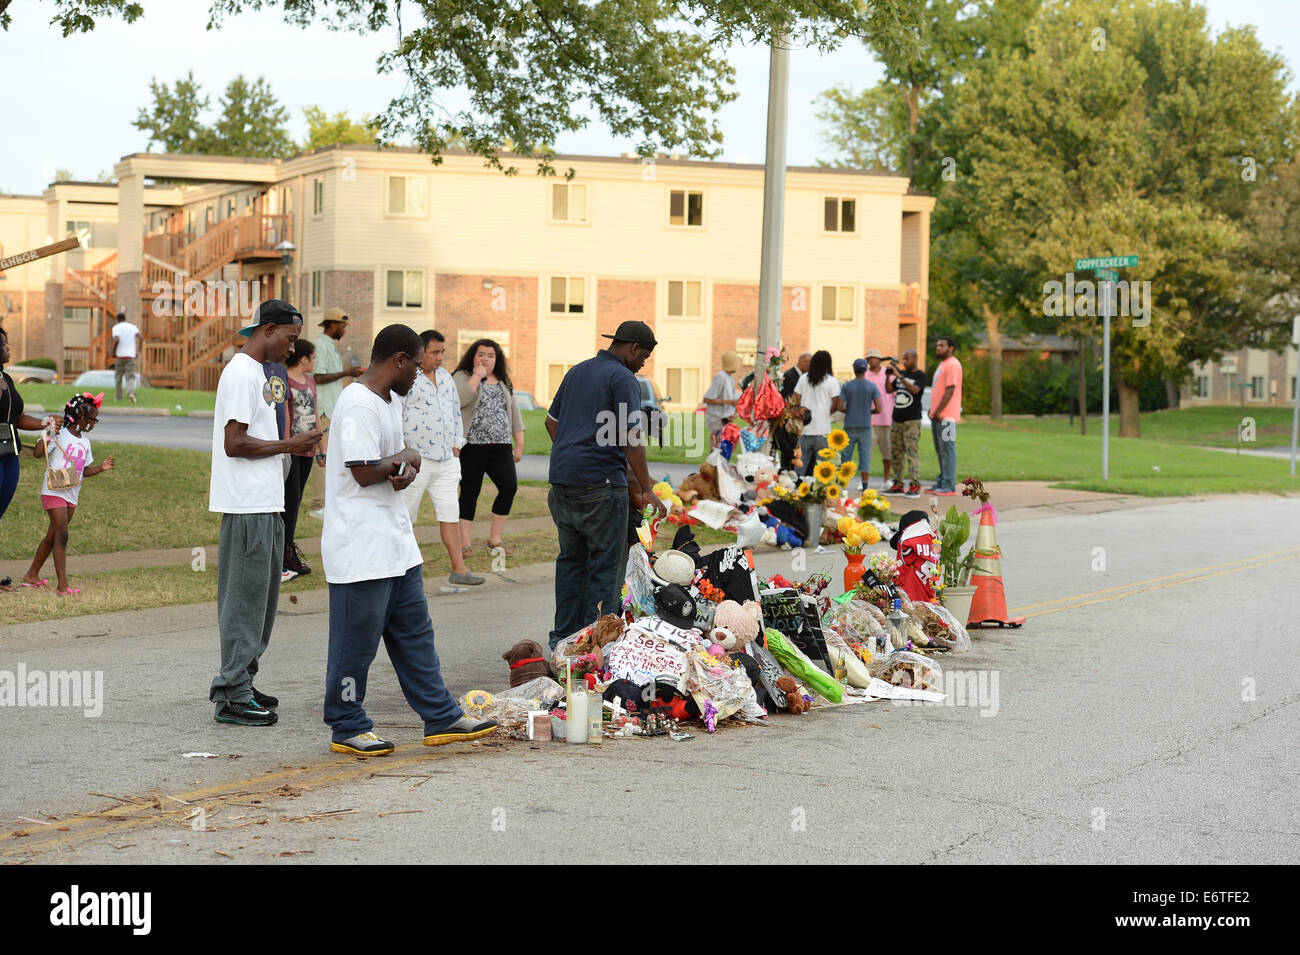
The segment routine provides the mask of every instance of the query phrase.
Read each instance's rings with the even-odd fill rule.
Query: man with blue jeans
[[[423,359],[424,346],[418,334],[405,325],[389,325],[375,337],[369,368],[341,393],[335,405],[326,465],[326,500],[321,553],[329,589],[329,635],[323,720],[332,728],[331,751],[366,757],[392,754],[395,744],[378,736],[363,706],[369,670],[382,638],[406,700],[423,720],[424,745],[433,746],[481,738],[495,731],[497,722],[467,720],[442,681],[422,575],[422,558],[401,492],[412,483],[422,465],[421,453],[404,445],[401,399],[410,392]]]
[[[954,341],[950,338],[941,336],[936,345],[936,354],[940,361],[932,377],[930,414],[932,436],[940,470],[939,476],[933,486],[926,489],[927,493],[945,496],[955,495],[956,471],[956,433],[961,411],[963,368],[954,353]]]
[[[880,413],[882,397],[876,385],[865,377],[869,363],[863,359],[856,359],[853,363],[854,379],[844,384],[841,389],[841,400],[844,410],[843,428],[850,439],[843,456],[845,461],[852,460],[856,448],[858,455],[858,471],[861,477],[861,485],[864,490],[868,487],[872,434],[872,416]]]
[[[551,648],[595,620],[602,613],[620,613],[622,583],[617,574],[627,550],[627,526],[630,503],[627,479],[628,466],[642,489],[654,486],[647,467],[643,433],[640,389],[635,377],[657,344],[651,329],[644,322],[626,321],[610,336],[611,346],[568,370],[551,402],[545,425],[553,443],[550,457],[548,505],[558,532],[560,554],[556,561],[554,628],[548,637]],[[662,513],[665,507],[653,493],[642,491],[640,505],[650,504]]]

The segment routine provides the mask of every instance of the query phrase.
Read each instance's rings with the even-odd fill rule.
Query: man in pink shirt
[[[882,397],[880,402],[881,408],[880,413],[873,415],[871,421],[873,444],[879,448],[883,465],[883,487],[888,487],[890,483],[891,461],[891,434],[894,396],[886,389],[886,371],[882,361],[883,356],[880,350],[873,348],[867,351],[866,356],[868,367],[865,378],[875,384]],[[867,487],[864,474],[863,490]]]
[[[956,453],[956,435],[962,401],[962,367],[954,352],[955,344],[951,338],[941,336],[936,343],[936,353],[939,363],[933,374],[931,391],[930,414],[932,436],[940,468],[939,476],[932,487],[926,489],[927,493],[939,495],[955,495]]]

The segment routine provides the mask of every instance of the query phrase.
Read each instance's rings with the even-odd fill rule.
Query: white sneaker
[[[281,579],[282,584],[294,579],[299,574],[295,571],[286,568],[282,570]]]

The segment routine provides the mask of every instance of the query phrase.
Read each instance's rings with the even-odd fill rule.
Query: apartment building
[[[1247,405],[1275,407],[1290,405],[1294,399],[1297,376],[1297,350],[1290,346],[1280,353],[1247,347],[1226,355],[1217,362],[1193,363],[1191,381],[1183,387],[1180,401],[1183,406],[1237,404],[1243,402]]]
[[[149,154],[129,155],[115,166],[116,186],[59,184],[45,194],[49,234],[65,235],[68,223],[90,222],[90,241],[102,243],[86,210],[101,194],[116,221],[113,251],[89,246],[79,266],[49,267],[44,293],[46,353],[97,365],[108,360],[105,334],[115,308],[138,320],[147,335],[143,373],[159,383],[213,388],[242,316],[259,299],[284,296],[299,306],[313,328],[329,308],[342,307],[352,319],[343,346],[364,359],[379,328],[394,322],[442,330],[456,355],[479,336],[496,339],[507,353],[516,386],[547,402],[567,369],[605,344],[599,336],[627,318],[646,321],[661,342],[645,370],[674,407],[694,407],[727,349],[752,362],[756,342],[763,166],[672,158],[560,156],[557,177],[539,177],[525,158],[514,177],[486,168],[479,157],[451,152],[436,166],[417,150],[338,146],[279,160]],[[791,354],[825,348],[835,357],[837,373],[846,378],[851,361],[873,346],[888,352],[925,345],[931,197],[912,193],[904,176],[848,170],[792,167],[787,174],[782,337]]]

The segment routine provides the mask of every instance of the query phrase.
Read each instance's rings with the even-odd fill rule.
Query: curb
[[[215,417],[215,411],[201,410],[192,410],[185,416],[192,418],[206,419],[210,420]]]

